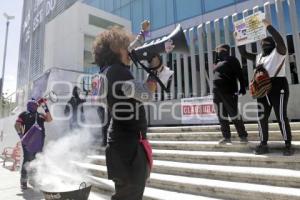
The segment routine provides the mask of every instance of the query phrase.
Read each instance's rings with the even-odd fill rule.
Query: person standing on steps
[[[108,133],[108,144],[106,148],[106,161],[107,165],[108,179],[113,180],[115,187],[115,192],[111,198],[113,200],[142,200],[146,182],[149,176],[151,166],[148,155],[141,141],[146,139],[147,123],[145,109],[142,102],[152,101],[156,83],[150,82],[141,83],[135,80],[130,70],[131,60],[129,56],[128,46],[130,45],[132,36],[128,33],[118,28],[113,28],[98,35],[94,43],[94,49],[95,63],[99,66],[109,66],[104,73],[107,85],[107,103],[108,111],[111,115],[111,121]]]
[[[219,121],[221,126],[221,130],[223,137],[223,139],[219,141],[219,144],[231,143],[231,134],[229,122],[228,117],[229,116],[234,124],[240,138],[240,142],[247,143],[248,141],[247,137],[248,135],[245,129],[244,123],[238,109],[238,94],[246,95],[245,81],[243,75],[241,66],[237,58],[230,55],[230,46],[227,44],[220,44],[216,49],[216,54],[217,54],[214,68],[213,91],[213,100]],[[238,79],[240,83],[240,88],[238,92]]]
[[[85,99],[81,99],[79,95],[80,93],[80,88],[76,86],[73,88],[71,100],[70,99],[65,107],[64,112],[65,115],[68,116],[72,110],[71,117],[69,123],[69,127],[71,131],[81,128],[80,123],[85,121],[84,110],[82,104],[86,102],[86,100]],[[78,117],[79,115],[79,119]]]
[[[256,66],[262,65],[267,71],[271,79],[272,88],[270,92],[263,97],[257,99],[258,105],[258,124],[259,129],[260,143],[255,150],[255,154],[265,154],[269,152],[268,145],[267,145],[269,137],[268,121],[272,108],[274,109],[285,144],[283,155],[288,156],[292,155],[294,152],[294,150],[291,143],[292,139],[291,129],[287,115],[287,107],[289,96],[289,87],[288,82],[286,77],[285,66],[285,60],[287,52],[287,48],[282,37],[278,31],[273,27],[269,21],[263,19],[263,22],[271,36],[270,36],[260,41],[262,53],[258,54],[247,52],[245,46],[238,46],[241,55],[245,58],[251,60],[256,63]],[[264,109],[260,109],[260,105],[262,105]]]

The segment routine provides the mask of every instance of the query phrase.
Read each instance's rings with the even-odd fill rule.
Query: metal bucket
[[[92,185],[88,185],[84,182],[82,183],[81,183],[78,190],[61,192],[52,192],[42,191],[46,200],[88,200],[89,195],[91,190]]]

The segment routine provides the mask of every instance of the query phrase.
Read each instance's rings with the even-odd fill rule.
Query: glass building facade
[[[239,3],[244,2],[250,0],[84,0],[83,2],[95,7],[128,19],[132,22],[133,32],[136,33],[140,30],[140,22],[145,19],[149,19],[152,23],[152,30],[156,30],[165,27],[169,25],[178,23],[184,20],[205,14],[211,12],[215,11],[222,8],[234,5],[235,7]],[[285,18],[288,19],[287,1],[283,1],[283,6]],[[287,33],[290,33],[291,31],[290,21],[286,19],[286,27]],[[277,26],[277,19],[274,14],[272,17],[273,23]],[[300,0],[296,0],[297,10],[300,10]],[[274,4],[271,5],[272,13],[276,13],[276,9]]]
[[[149,19],[152,23],[152,30],[156,30],[175,23],[207,13],[214,11],[218,9],[233,5],[248,0],[84,0],[83,2],[95,7],[128,19],[132,22],[133,32],[138,32],[140,27],[140,22],[145,19]]]

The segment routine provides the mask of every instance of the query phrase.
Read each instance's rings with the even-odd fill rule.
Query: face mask
[[[268,37],[264,39],[263,39],[261,43],[261,45],[263,56],[266,56],[270,54],[275,48],[275,43],[272,37]]]
[[[217,55],[218,59],[222,61],[223,61],[229,56],[229,52],[227,51],[221,50],[223,51],[218,52]]]
[[[263,44],[262,45],[263,56],[267,56],[268,55],[274,50],[275,46],[271,44],[265,44],[267,43]]]

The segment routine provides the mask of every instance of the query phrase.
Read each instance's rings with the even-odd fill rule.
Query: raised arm
[[[248,52],[247,53],[246,46],[244,45],[240,46],[238,46],[238,49],[242,57],[244,57],[246,59],[250,60],[254,62],[256,61],[257,54]]]
[[[280,33],[273,27],[269,21],[265,20],[263,20],[264,23],[267,29],[267,30],[270,34],[274,40],[276,44],[276,49],[279,54],[284,55],[287,53],[287,48],[285,44],[284,40]]]
[[[43,108],[45,112],[44,117],[46,122],[51,122],[53,119],[51,114],[45,101],[42,105],[42,109]]]
[[[136,81],[137,80],[130,80],[123,83],[122,88],[123,93],[128,97],[133,98],[141,102],[147,102],[152,101],[154,96],[153,93],[154,93],[156,88],[152,82],[153,81],[148,81],[144,83]]]
[[[141,30],[139,34],[137,36],[133,42],[131,42],[128,48],[129,53],[130,52],[134,49],[143,45],[145,41],[146,36],[149,31],[150,27],[150,22],[147,20],[146,20],[142,22],[141,26]]]

